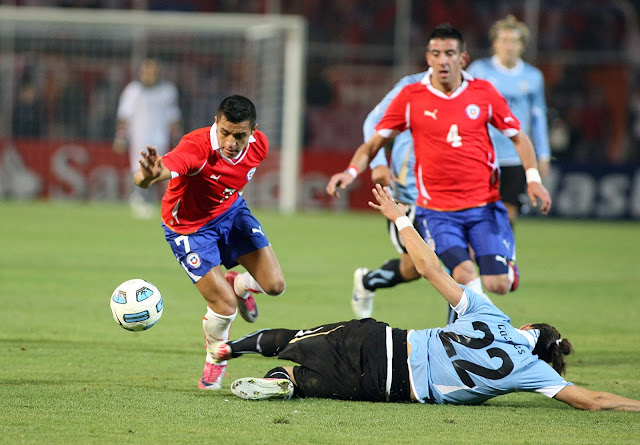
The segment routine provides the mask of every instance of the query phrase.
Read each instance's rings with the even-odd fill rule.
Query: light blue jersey
[[[510,325],[510,318],[489,301],[470,289],[463,286],[464,291],[461,301],[455,309],[459,317],[455,322],[443,328],[412,331],[408,335],[412,350],[409,359],[411,381],[418,399],[424,403],[453,404],[479,404],[493,397],[517,391],[538,392],[552,398],[565,386],[570,385],[549,365],[531,354],[539,334],[539,330],[519,330]]]
[[[548,127],[546,115],[547,110],[544,95],[544,79],[540,70],[529,64],[519,60],[513,68],[509,69],[500,64],[496,56],[477,60],[467,67],[467,72],[474,77],[487,80],[505,97],[512,112],[520,120],[521,128],[532,140],[538,160],[550,160],[550,150],[548,138]],[[490,134],[500,166],[508,166],[521,165],[521,161],[511,140],[490,125]]]
[[[393,188],[393,196],[396,200],[406,204],[413,204],[417,198],[417,193],[414,169],[415,159],[412,135],[409,129],[397,135],[393,142],[391,153],[391,170],[398,179]],[[385,96],[382,100],[368,115],[363,125],[364,141],[369,140],[375,133],[375,126],[382,118],[389,104],[405,86],[418,82],[425,76],[426,71],[403,77]],[[383,165],[388,165],[385,150],[381,149],[369,164],[370,169]]]

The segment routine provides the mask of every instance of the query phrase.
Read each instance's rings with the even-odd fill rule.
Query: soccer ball
[[[140,279],[133,279],[124,282],[115,289],[111,297],[110,304],[113,316],[116,321],[123,328],[130,331],[140,331],[148,329],[155,325],[162,316],[163,306],[163,299],[158,289],[150,282]]]

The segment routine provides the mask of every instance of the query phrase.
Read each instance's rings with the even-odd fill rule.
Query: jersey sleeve
[[[375,127],[375,130],[382,136],[386,138],[390,138],[407,129],[409,126],[408,118],[409,114],[409,97],[408,88],[404,87],[391,101],[385,111],[381,119]]]
[[[534,361],[524,369],[520,371],[518,378],[518,390],[528,392],[536,392],[544,395],[550,398],[554,397],[560,390],[573,383],[568,382],[561,376],[548,364],[539,359]]]
[[[363,125],[363,133],[365,142],[371,138],[376,132],[375,127],[384,115],[385,112],[391,102],[405,86],[413,82],[413,75],[409,76],[406,76],[401,79],[394,86],[367,116]],[[388,166],[385,150],[380,150],[369,165],[370,169],[373,169],[379,166]]]
[[[547,108],[544,93],[544,79],[541,72],[537,71],[537,78],[536,87],[532,93],[531,116],[531,136],[538,160],[550,160],[550,149],[548,135]]]
[[[491,111],[490,122],[496,129],[509,138],[515,136],[520,130],[520,121],[514,116],[509,107],[506,100],[490,82],[486,81],[482,81],[485,85],[486,90],[489,97],[489,102],[491,106]]]
[[[205,145],[195,143],[190,137],[183,137],[179,144],[171,151],[162,157],[163,164],[171,173],[172,178],[196,173],[202,169],[206,163],[209,154],[209,150]]]

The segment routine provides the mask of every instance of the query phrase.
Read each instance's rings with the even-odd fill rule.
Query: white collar
[[[432,93],[446,99],[451,99],[456,97],[460,94],[468,87],[469,81],[474,79],[470,74],[463,70],[461,72],[463,80],[460,86],[454,91],[449,95],[446,94],[434,87],[431,82],[430,78],[434,70],[430,67],[423,78],[420,82],[426,86]]]
[[[530,329],[524,330],[516,329],[517,331],[525,337],[529,344],[532,350],[534,349],[537,342],[539,338],[540,333],[540,329]]]

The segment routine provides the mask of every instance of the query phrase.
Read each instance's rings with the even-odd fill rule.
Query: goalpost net
[[[231,94],[243,94],[256,104],[259,128],[270,138],[270,158],[278,160],[277,179],[272,180],[278,208],[285,213],[296,209],[303,119],[303,91],[306,42],[306,21],[299,16],[189,13],[41,8],[0,6],[0,153],[16,141],[65,141],[90,147],[110,144],[114,137],[118,99],[126,84],[136,77],[140,63],[149,56],[160,61],[163,79],[172,81],[178,88],[185,132],[212,124],[219,101]],[[0,179],[0,198],[7,195],[6,190],[11,187]],[[6,182],[13,168],[6,161],[3,173]]]

